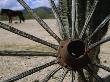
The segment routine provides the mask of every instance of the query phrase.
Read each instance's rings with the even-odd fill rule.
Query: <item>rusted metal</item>
[[[80,34],[80,38],[82,38],[85,33],[85,32],[88,27],[88,25],[93,15],[97,5],[99,1],[97,0],[95,0],[95,1],[89,13],[84,25],[82,30]]]
[[[63,28],[62,32],[63,31],[67,33],[63,33],[65,34],[63,38],[63,39],[67,39],[70,38],[70,34],[69,29],[72,27],[69,27],[69,22],[68,18],[69,14],[68,16],[69,13],[67,13],[68,11],[68,5],[67,7],[68,0],[60,0],[59,2],[61,11],[60,14],[60,16],[64,25]]]
[[[90,64],[90,60],[88,56],[89,55],[85,55],[85,45],[82,41],[78,40],[73,40],[75,41],[69,40],[65,40],[67,41],[62,41],[59,48],[58,55],[59,64],[60,64],[65,67],[69,69],[76,70],[80,69],[87,65],[89,62]]]
[[[75,13],[76,17],[75,21],[76,19],[75,24],[75,29],[76,37],[80,38],[79,37],[79,33],[78,26],[78,0],[75,0],[75,12],[76,14]]]
[[[67,36],[66,31],[64,28],[65,24],[64,26],[63,19],[61,17],[60,12],[56,6],[54,1],[52,0],[47,0],[49,1],[52,8],[53,13],[56,19],[59,26],[60,32],[60,33],[62,37],[63,38]]]
[[[110,36],[106,37],[99,41],[93,44],[92,44],[88,47],[88,51],[89,51],[94,48],[101,45],[102,44],[107,42],[110,41]]]
[[[101,68],[109,72],[110,72],[110,67],[105,66],[100,64],[94,63],[91,64],[99,68]]]
[[[73,69],[71,72],[71,78],[72,76],[71,82],[74,82],[75,78],[75,75]]]
[[[0,28],[7,30],[11,32],[29,39],[42,44],[50,47],[58,51],[57,55],[54,54],[56,53],[44,52],[40,52],[22,51],[0,51],[0,55],[7,56],[21,56],[19,55],[27,56],[52,56],[57,57],[56,60],[54,60],[50,62],[35,68],[29,70],[19,74],[6,80],[2,81],[3,82],[12,82],[16,81],[25,77],[41,70],[52,65],[56,64],[60,64],[61,66],[51,71],[41,82],[46,82],[58,71],[63,68],[63,67],[67,69],[64,73],[59,81],[60,82],[62,82],[69,70],[71,70],[72,72],[72,82],[74,81],[73,76],[73,70],[75,72],[77,71],[81,77],[82,79],[82,81],[87,82],[86,78],[84,74],[83,69],[85,69],[99,82],[104,82],[102,78],[97,75],[89,66],[89,65],[93,65],[97,67],[101,68],[109,72],[110,72],[110,68],[107,67],[103,65],[97,64],[92,64],[90,58],[89,53],[90,51],[103,43],[110,41],[110,36],[104,38],[97,42],[94,41],[94,44],[90,44],[89,46],[85,46],[90,43],[87,42],[92,39],[92,38],[98,30],[99,31],[110,19],[110,15],[107,16],[99,25],[96,29],[87,39],[90,39],[86,41],[82,41],[83,36],[85,35],[88,28],[89,22],[90,22],[97,7],[99,0],[95,0],[88,14],[84,24],[83,29],[81,28],[78,26],[80,18],[80,17],[84,18],[82,17],[86,15],[81,15],[83,16],[77,15],[79,14],[78,7],[80,6],[77,0],[59,0],[61,9],[61,13],[58,9],[55,4],[53,0],[49,0],[50,3],[52,7],[53,12],[56,18],[60,28],[62,32],[63,40],[60,39],[42,19],[37,15],[33,11],[25,2],[24,0],[17,0],[32,16],[53,38],[57,40],[60,45],[56,45],[48,42],[39,38],[22,31],[19,30],[13,27],[6,24],[0,22]],[[76,37],[76,33],[78,37],[79,38],[73,38]],[[80,35],[79,36],[79,31],[81,31]],[[79,13],[82,14],[84,14],[83,13]],[[81,9],[83,9],[82,7]],[[87,12],[83,12],[85,13]],[[82,29],[82,31],[80,30]]]
[[[87,66],[86,69],[97,81],[98,82],[106,82],[98,75],[96,75],[98,74],[94,72],[91,68]]]
[[[51,71],[50,72],[44,79],[39,82],[46,82],[58,71],[64,67],[58,66],[60,67],[58,67],[55,69]]]
[[[110,18],[110,13],[100,24],[91,35],[87,38],[88,42],[89,42],[92,37],[99,31],[103,28],[106,23],[109,22]]]
[[[57,53],[48,52],[44,52],[30,51],[9,51],[3,50],[5,51],[0,51],[0,56],[45,56],[43,57],[48,56],[57,57],[56,54]]]
[[[79,69],[78,72],[81,77],[82,81],[84,82],[88,82],[86,78],[82,69]]]
[[[62,23],[60,17],[59,11],[56,6],[54,1],[52,0],[48,0],[52,8],[53,13],[55,17],[60,28],[62,27]]]
[[[76,16],[76,0],[72,0],[72,17],[71,15],[72,19],[72,35],[71,36],[73,40],[75,37],[75,28]]]
[[[77,27],[78,21],[77,14],[78,10],[77,12],[78,5],[77,0],[72,0],[72,17],[71,15],[72,19],[71,17],[72,21],[72,37],[71,35],[72,40],[78,38],[79,38],[78,25]]]
[[[58,81],[59,82],[63,82],[63,81],[67,74],[69,70],[64,70],[64,72]]]

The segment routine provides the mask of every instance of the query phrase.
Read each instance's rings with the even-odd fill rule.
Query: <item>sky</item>
[[[0,9],[3,8],[7,8],[15,10],[24,9],[17,1],[18,0],[0,0]],[[31,8],[35,8],[43,6],[47,7],[51,7],[48,1],[49,0],[25,0],[25,1]],[[58,1],[59,0],[56,0],[56,4]]]

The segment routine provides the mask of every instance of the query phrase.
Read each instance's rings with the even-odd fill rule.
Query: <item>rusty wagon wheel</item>
[[[91,52],[102,44],[107,42],[110,41],[110,36],[103,38],[102,37],[98,40],[94,40],[94,38],[100,31],[103,32],[110,19],[109,10],[110,12],[110,6],[106,3],[109,3],[110,1],[108,0],[96,0],[92,1],[92,6],[86,5],[86,8],[85,8],[80,5],[84,5],[85,1],[81,2],[78,0],[59,0],[59,6],[58,8],[53,0],[49,0],[51,7],[52,5],[52,10],[58,23],[59,29],[60,29],[60,33],[62,38],[59,38],[50,28],[40,17],[36,15],[30,7],[26,4],[24,0],[18,0],[19,3],[26,9],[28,13],[30,13],[41,26],[54,38],[58,41],[59,45],[54,44],[43,40],[39,38],[22,31],[19,30],[13,27],[8,25],[1,22],[0,23],[0,28],[4,29],[11,32],[29,39],[33,41],[37,42],[50,47],[56,50],[56,53],[44,52],[40,52],[34,51],[36,52],[24,51],[1,51],[0,54],[2,56],[22,56],[20,55],[27,56],[51,56],[56,58],[56,59],[43,65],[42,65],[26,71],[22,73],[5,80],[0,82],[14,82],[32,74],[52,65],[59,64],[59,67],[50,72],[45,78],[40,81],[41,82],[46,82],[56,73],[60,70],[63,69],[64,71],[58,82],[63,82],[64,79],[68,72],[71,71],[72,81],[73,82],[74,82],[74,73],[76,73],[77,72],[81,77],[83,81],[84,82],[90,82],[86,77],[84,73],[84,70],[86,70],[89,74],[95,78],[97,82],[104,82],[104,80],[99,76],[97,74],[92,68],[91,70],[91,66],[95,66],[95,67],[103,69],[109,72],[110,72],[110,68],[108,67],[92,61],[90,56]],[[93,25],[94,16],[96,21],[95,27],[92,32],[91,30],[91,22],[91,20]],[[95,17],[97,16],[104,11],[105,14],[102,18],[99,17]],[[83,13],[82,14],[83,10],[81,12],[81,7],[85,9],[87,8],[88,12]],[[81,27],[80,23],[84,21],[84,25]],[[85,20],[79,20],[83,18],[84,18],[84,14],[86,16]],[[106,5],[106,7],[109,7],[108,9],[104,9],[103,7]],[[99,8],[102,7],[103,10],[102,12]],[[97,24],[97,22],[99,19],[97,18],[100,18],[100,20]],[[96,15],[97,13],[95,12],[99,12],[98,15]],[[88,0],[87,0],[88,2],[90,1]]]

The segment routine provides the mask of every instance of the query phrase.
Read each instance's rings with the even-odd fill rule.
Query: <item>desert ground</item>
[[[26,70],[28,70],[32,68],[41,65],[46,63],[44,62],[48,62],[54,59],[54,57],[10,57],[6,56],[2,57],[1,55],[0,60],[0,82],[4,79],[5,79],[22,72]],[[19,51],[23,50],[32,51],[46,51],[55,52],[54,50],[48,47],[38,43],[32,41],[28,39],[24,38],[20,36],[9,32],[5,30],[0,28],[0,51],[5,50],[14,50]],[[19,23],[15,24],[16,21],[15,21],[11,24],[8,23],[8,21],[1,21],[4,23],[9,24],[9,25],[19,29],[33,35],[38,37],[49,42],[56,44],[58,44],[57,41],[48,34],[35,20],[28,20],[24,23]],[[58,65],[54,65],[54,66],[49,67],[46,69],[40,71],[36,73],[26,77],[16,82],[34,82],[35,78],[36,80],[40,80],[45,77],[46,74],[53,69],[54,69],[59,66]],[[107,42],[101,46],[101,51],[99,55],[100,59],[101,59],[101,63],[109,67],[110,67],[110,42]],[[47,19],[49,20],[44,20],[59,37],[60,37],[59,30],[57,26],[56,20],[52,19]],[[107,72],[101,69],[100,69],[98,73],[101,77],[107,77],[110,73]],[[61,71],[53,77],[50,79],[54,79],[49,82],[57,82],[59,78],[58,79],[58,75]],[[64,82],[70,82],[71,79],[69,78],[71,77],[69,73],[68,74]],[[109,36],[110,34],[110,29],[109,29],[106,35],[107,36]]]

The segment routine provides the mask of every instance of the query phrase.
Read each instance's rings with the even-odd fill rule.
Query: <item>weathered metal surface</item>
[[[28,12],[28,13],[32,14],[30,15],[34,17],[32,18],[35,18],[38,23],[52,36],[53,37],[60,43],[61,40],[51,29],[40,17],[36,15],[30,7],[26,4],[24,0],[17,0]]]
[[[5,56],[6,55],[14,55],[18,56],[22,55],[27,56],[27,55],[32,56],[52,56],[57,57],[58,60],[55,60],[51,62],[47,63],[43,65],[29,70],[18,75],[8,79],[2,82],[13,82],[23,78],[36,72],[50,66],[55,64],[59,64],[64,67],[68,69],[64,74],[59,82],[62,82],[68,71],[68,70],[78,72],[78,73],[81,77],[81,81],[88,82],[89,82],[88,78],[87,80],[84,74],[83,69],[85,69],[99,82],[104,82],[102,78],[97,75],[89,66],[89,65],[93,65],[95,66],[103,69],[110,72],[110,68],[107,67],[103,65],[97,64],[92,64],[90,59],[90,55],[93,54],[94,56],[95,52],[101,49],[96,47],[99,46],[103,43],[110,41],[110,36],[107,37],[102,39],[102,38],[104,35],[105,34],[101,35],[98,39],[95,36],[96,40],[92,39],[98,31],[104,27],[106,23],[110,20],[110,15],[108,15],[102,22],[102,19],[105,17],[99,17],[99,19],[96,18],[100,22],[96,22],[96,24],[93,23],[89,25],[89,24],[93,18],[93,15],[96,17],[98,16],[93,14],[95,14],[99,11],[96,10],[99,10],[102,16],[103,13],[97,8],[97,5],[101,8],[102,4],[101,2],[104,2],[104,1],[104,0],[94,0],[91,2],[94,4],[89,8],[85,6],[88,6],[87,1],[88,0],[84,0],[82,3],[81,0],[59,0],[59,3],[61,11],[59,11],[55,4],[53,0],[49,0],[50,3],[52,7],[53,12],[56,18],[60,28],[62,32],[62,36],[63,40],[60,39],[50,28],[40,17],[36,15],[30,7],[26,4],[24,0],[18,0],[19,3],[31,14],[33,18],[35,18],[38,23],[54,38],[57,40],[60,45],[59,46],[54,44],[48,42],[29,34],[19,30],[15,28],[0,22],[0,28],[2,28],[11,32],[19,35],[34,41],[50,47],[56,50],[58,50],[57,56],[54,56],[55,53],[45,52],[40,52],[14,51],[1,51],[0,54]],[[47,82],[56,72],[62,68],[63,67],[58,67],[58,68],[50,72],[41,82]],[[98,48],[93,51],[94,53],[90,53],[94,48]],[[107,16],[108,10],[105,9],[105,12]],[[87,35],[91,34],[88,38],[84,35],[88,34]],[[95,26],[92,28],[90,28],[88,28],[94,24]],[[72,75],[72,82],[74,81],[73,76],[73,72]],[[90,9],[89,13],[85,11]],[[88,42],[89,41],[84,38],[91,40],[88,44]],[[77,39],[73,38],[75,37],[78,36],[78,38]],[[104,3],[104,4],[104,7],[107,3]],[[85,33],[87,32],[88,30],[89,34]],[[97,27],[97,25],[98,24],[100,26]],[[87,20],[86,17],[86,13],[87,15]],[[104,10],[105,6],[104,8],[101,10]],[[97,28],[94,30],[93,28],[95,28]],[[83,38],[85,39],[83,42]],[[98,5],[99,3],[101,4],[99,5]],[[106,33],[106,31],[103,32]],[[97,52],[96,55],[98,54]],[[83,24],[84,22],[84,26]],[[80,32],[80,36],[79,34]]]
[[[72,39],[75,38],[75,29],[76,17],[76,1],[74,0],[72,0],[72,34],[71,35]]]
[[[50,4],[52,8],[53,13],[56,19],[59,26],[59,30],[62,37],[63,38],[67,36],[66,31],[64,28],[64,25],[63,20],[60,16],[60,9],[59,11],[55,4],[53,0],[49,0]]]
[[[58,48],[58,46],[54,44],[50,43],[39,38],[25,32],[19,30],[13,27],[8,25],[1,22],[0,23],[0,28],[4,29],[16,34],[24,37],[34,41],[45,45],[55,49],[56,51]]]
[[[96,33],[102,29],[107,22],[109,22],[110,18],[110,13],[100,24],[95,30],[86,40],[89,40],[90,42],[90,40]]]
[[[97,66],[95,67],[101,68],[109,72],[110,72],[110,67],[105,66],[100,64],[93,63],[92,65]]]
[[[56,5],[55,6],[55,2],[52,0],[48,0],[52,8],[53,13],[56,19],[58,24],[59,24],[59,27],[63,26],[62,25],[60,17],[59,11]]]
[[[86,70],[98,81],[96,82],[105,82],[101,77],[96,74],[98,73],[96,73],[89,67],[88,66]]]
[[[44,52],[30,51],[8,51],[4,50],[6,51],[0,51],[0,56],[45,56],[43,57],[48,56],[57,57],[56,54],[57,53],[48,52]]]
[[[86,78],[82,69],[79,69],[78,72],[81,78],[80,77],[81,81],[85,82],[89,82],[86,80]]]
[[[68,10],[68,4],[67,6],[68,1],[66,0],[61,0],[59,1],[61,12],[60,13],[60,17],[61,17],[63,24],[64,22],[64,28],[63,26],[64,30],[65,32],[66,30],[66,36],[64,36],[64,39],[70,38],[70,34],[69,29],[70,27],[69,26],[68,13],[67,14]]]
[[[32,74],[41,70],[52,65],[57,64],[57,60],[54,60],[50,62],[45,64],[38,67],[36,67],[34,68],[19,74],[10,78],[0,82],[13,82],[21,79]]]
[[[79,36],[78,25],[77,26],[78,22],[78,15],[77,17],[78,11],[77,12],[78,6],[78,1],[76,0],[72,0],[72,4],[71,2],[72,6],[72,12],[71,10],[72,14],[71,18],[72,20],[72,32],[71,36],[72,40],[77,38],[78,40]]]
[[[60,12],[56,6],[54,1],[52,0],[48,0],[52,8],[53,13],[57,21],[59,28],[62,28],[63,26],[62,22],[61,21],[59,12]]]
[[[67,67],[67,64],[64,61],[65,60],[65,55],[67,55],[68,54],[68,51],[67,51],[67,45],[70,41],[69,40],[63,41],[61,43],[59,47],[59,50],[58,50],[58,59],[60,63],[62,66]],[[64,54],[66,54],[64,55]]]
[[[39,82],[46,82],[58,71],[64,67],[59,66],[59,67],[51,71],[50,72],[44,79]]]
[[[71,72],[71,78],[72,76],[71,82],[74,82],[75,76],[73,69]]]
[[[99,1],[97,0],[95,0],[95,1],[89,13],[84,25],[82,30],[80,34],[80,38],[82,38],[84,34],[88,27],[88,25],[93,15],[97,5]]]
[[[69,70],[64,70],[64,72],[58,81],[59,82],[63,82],[63,81],[67,74]]]
[[[110,41],[110,36],[106,37],[99,41],[93,44],[91,44],[88,48],[89,51],[98,46],[99,46],[104,43]]]
[[[90,63],[90,62],[89,58],[87,54],[85,54],[85,45],[82,41],[78,40],[73,41],[71,40],[65,40],[67,41],[63,41],[60,46],[59,48],[58,55],[59,64],[60,64],[65,67],[69,69],[76,70],[83,68],[83,67],[89,63]]]
[[[78,0],[75,0],[75,34],[76,36],[75,37],[79,38],[79,34],[78,25]]]

